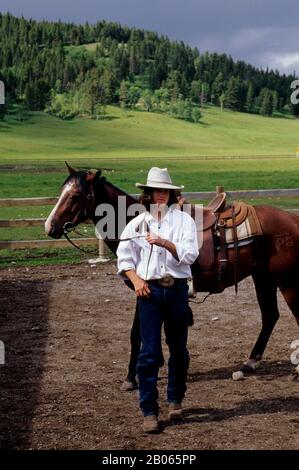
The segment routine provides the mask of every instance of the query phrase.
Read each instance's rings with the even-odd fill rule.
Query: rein
[[[98,255],[98,252],[92,251],[88,251],[83,249],[77,245],[69,238],[68,233],[72,232],[73,231],[78,234],[81,235],[75,228],[71,222],[66,222],[63,227],[63,234],[67,240],[72,246],[86,254],[94,254]],[[68,227],[66,226],[71,225],[71,227]]]
[[[77,233],[78,235],[82,235],[71,222],[66,222],[63,227],[63,234],[69,243],[77,249],[87,254],[99,254],[96,252],[92,251],[88,251],[83,249],[77,245],[69,238],[68,234],[71,232]],[[146,235],[137,235],[137,236],[121,239],[116,238],[114,239],[106,239],[109,241],[119,242],[123,241],[127,241],[135,239],[142,238],[146,237]]]
[[[203,298],[204,299],[200,301],[196,301],[191,299],[187,300],[192,303],[199,304],[201,304],[205,302],[207,298],[212,294],[210,293],[209,293]]]

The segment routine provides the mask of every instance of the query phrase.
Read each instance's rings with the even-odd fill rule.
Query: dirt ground
[[[159,382],[162,432],[157,435],[144,435],[141,431],[142,418],[139,410],[137,392],[120,392],[121,381],[125,378],[129,354],[129,334],[134,312],[135,296],[115,275],[116,269],[114,261],[92,267],[86,263],[80,265],[1,269],[0,275],[1,312],[0,317],[0,340],[5,343],[6,365],[0,365],[0,448],[4,449],[178,449],[299,449],[299,382],[291,381],[290,345],[299,335],[296,322],[279,296],[281,317],[271,338],[264,357],[264,362],[257,374],[239,382],[232,381],[231,375],[249,354],[260,328],[260,316],[252,282],[249,278],[240,284],[239,294],[236,298],[233,289],[227,289],[223,294],[212,296],[202,305],[192,304],[195,322],[189,333],[189,349],[191,358],[187,395],[184,403],[185,417],[182,423],[172,425],[167,421],[166,392],[167,368],[161,369]]]

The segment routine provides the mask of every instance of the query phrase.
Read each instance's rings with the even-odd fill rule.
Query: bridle
[[[77,217],[79,220],[82,214],[83,217],[82,221],[90,220],[90,215],[94,213],[95,209],[95,199],[94,188],[91,182],[89,192],[87,192],[86,199],[87,202],[82,209],[80,209],[77,215]],[[66,222],[63,226],[63,235],[71,245],[82,252],[86,254],[98,254],[98,252],[86,250],[83,249],[76,244],[70,239],[68,234],[72,232],[76,233],[79,235],[83,235],[76,229],[76,225],[72,222]]]

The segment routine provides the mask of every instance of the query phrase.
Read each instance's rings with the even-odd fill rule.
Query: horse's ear
[[[99,169],[96,173],[95,177],[95,181],[99,181],[102,176],[102,171],[100,170]]]
[[[100,179],[101,175],[101,170],[95,170],[91,171],[88,171],[86,176],[86,180],[89,182],[93,181],[94,182]]]
[[[65,160],[65,163],[69,172],[70,175],[74,175],[72,174],[76,173],[76,170],[69,166],[67,162]]]

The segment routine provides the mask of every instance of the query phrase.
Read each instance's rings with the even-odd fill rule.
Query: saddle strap
[[[225,287],[224,279],[227,266],[227,261],[228,263],[227,256],[226,244],[225,227],[221,225],[219,226],[220,238],[220,253],[219,257],[218,274],[218,289],[217,293],[222,293]]]
[[[220,252],[218,270],[218,292],[220,293],[224,290],[225,286],[225,278],[228,260],[227,257],[226,230],[225,226],[220,223],[218,226],[220,234]],[[235,207],[233,203],[232,208],[232,228],[233,232],[234,254],[234,281],[236,295],[238,292],[238,244],[237,227]]]
[[[238,239],[237,230],[236,217],[235,206],[233,203],[232,208],[232,216],[233,228],[232,226],[233,232],[234,252],[234,278],[235,292],[237,296],[238,290]]]

